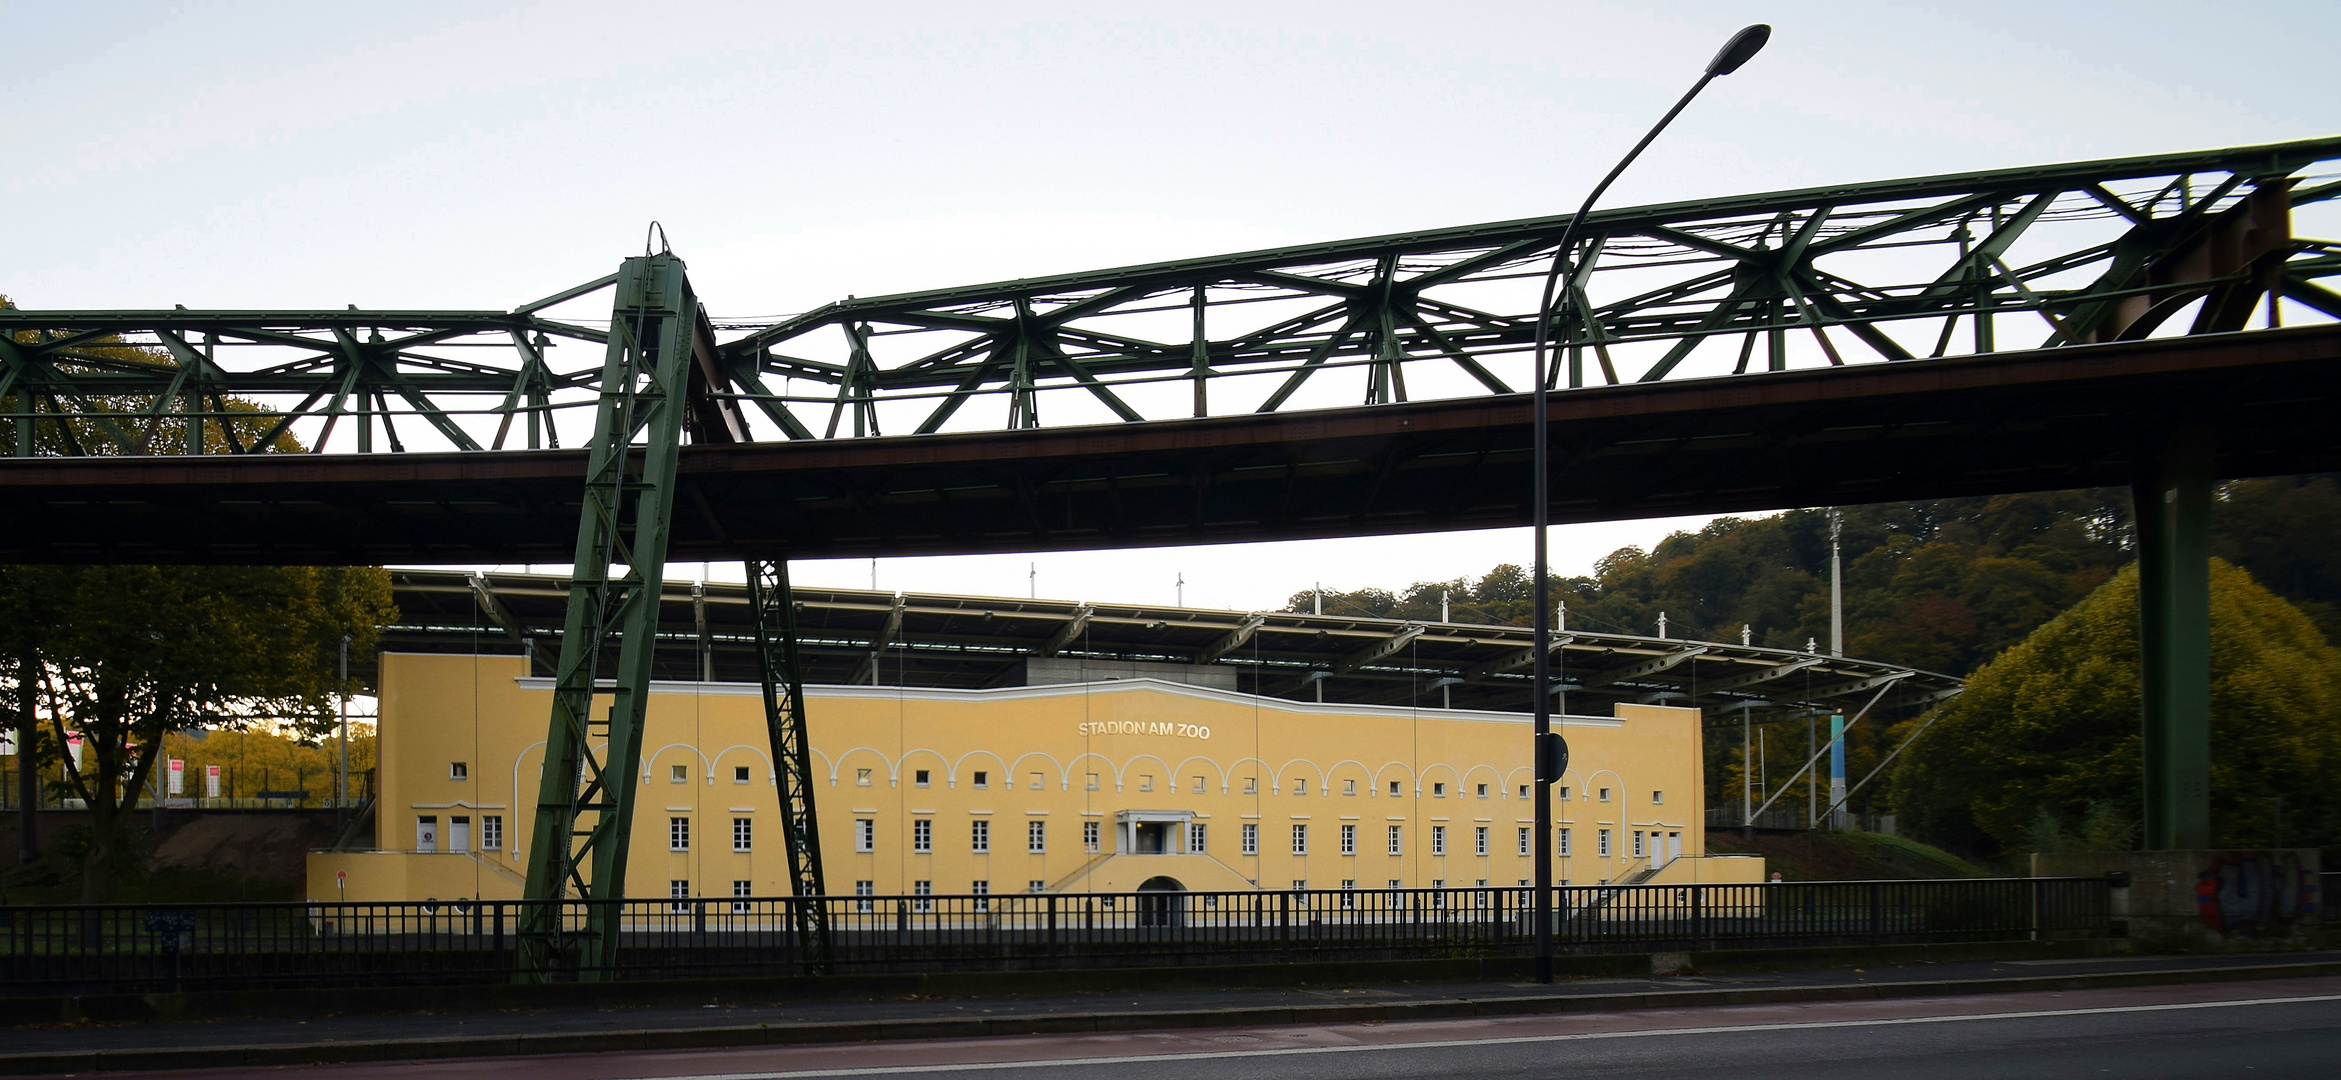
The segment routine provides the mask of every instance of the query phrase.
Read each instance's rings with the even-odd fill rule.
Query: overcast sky
[[[1616,204],[2335,134],[2332,63],[2341,53],[2341,5],[2164,3],[1571,3],[790,4],[498,4],[455,4],[1,4],[10,48],[0,71],[10,149],[0,172],[0,291],[26,307],[506,307],[609,272],[659,219],[717,317],[778,316],[838,298],[1322,239],[1565,212],[1744,22],[1777,26],[1767,52],[1709,90],[1608,197]],[[1183,572],[1189,604],[1267,607],[1315,581],[1341,589],[1452,577],[1527,558],[1525,533],[1512,532],[1111,553],[885,561],[881,587],[1023,595],[1034,562],[1042,595],[1165,603]],[[1695,523],[1678,520],[1558,529],[1555,565],[1579,573],[1607,551]],[[869,564],[803,563],[802,581],[867,586]]]

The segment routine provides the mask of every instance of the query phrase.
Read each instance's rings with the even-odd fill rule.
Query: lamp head
[[[1727,41],[1706,67],[1706,74],[1712,77],[1732,74],[1764,47],[1771,33],[1770,25],[1758,23],[1744,28]]]

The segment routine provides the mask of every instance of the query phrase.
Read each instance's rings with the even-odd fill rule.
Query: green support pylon
[[[2133,493],[2140,561],[2139,594],[2144,750],[2144,849],[2189,850],[2209,847],[2210,667],[2208,540],[2214,461],[2211,431],[2206,424],[2175,423],[2139,453]]]
[[[772,755],[778,777],[785,844],[793,892],[792,915],[808,974],[827,974],[830,968],[831,941],[814,798],[813,779],[794,607],[785,560],[752,560],[746,563],[746,580],[759,650],[762,686]]]
[[[533,901],[585,900],[580,911],[567,904],[532,903],[519,927],[523,977],[546,979],[572,967],[583,980],[607,979],[615,969],[623,917],[624,880],[678,454],[684,426],[686,382],[699,309],[681,260],[668,253],[625,259],[619,275],[600,392],[533,832],[525,897]],[[601,657],[613,642],[619,652],[609,708],[596,715],[595,702]]]

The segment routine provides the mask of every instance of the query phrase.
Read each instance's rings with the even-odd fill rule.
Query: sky
[[[275,307],[505,308],[608,273],[658,220],[717,319],[783,315],[842,298],[1384,232],[1567,212],[1743,23],[1772,22],[1773,43],[1742,71],[1713,85],[1609,194],[1610,205],[2328,135],[2341,129],[2328,74],[2341,48],[2341,5],[2165,3],[1290,3],[960,4],[38,3],[4,0],[10,63],[0,67],[12,151],[0,165],[0,292],[26,308]],[[1524,530],[1433,536],[1096,553],[883,560],[880,588],[1160,603],[1219,607],[1267,608],[1314,584],[1343,589],[1470,576],[1528,557]],[[1556,569],[1581,574],[1607,552],[1700,524],[1700,518],[1563,527],[1553,534]],[[799,563],[800,582],[867,587],[867,561]],[[737,579],[736,566],[671,567],[671,574]]]

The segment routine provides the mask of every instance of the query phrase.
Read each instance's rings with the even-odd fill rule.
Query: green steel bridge
[[[1529,519],[1528,354],[1542,318],[1554,340],[1551,515],[1566,522],[2123,484],[2136,490],[2144,572],[2149,845],[2201,847],[2208,823],[2208,513],[2217,478],[2341,469],[2341,243],[2301,236],[2299,222],[2335,223],[2341,138],[1839,186],[1602,211],[1559,253],[1567,216],[1496,223],[846,301],[784,319],[741,324],[711,316],[673,252],[648,249],[609,275],[505,311],[0,310],[0,509],[26,525],[0,535],[0,562],[571,563],[529,895],[621,896],[644,694],[653,671],[659,585],[667,559],[744,559],[799,894],[822,892],[800,703],[802,672],[787,558],[1135,546],[1493,527]],[[617,939],[592,923],[523,927],[532,962],[548,971]],[[1540,316],[1536,290],[1557,256],[1571,303]]]

